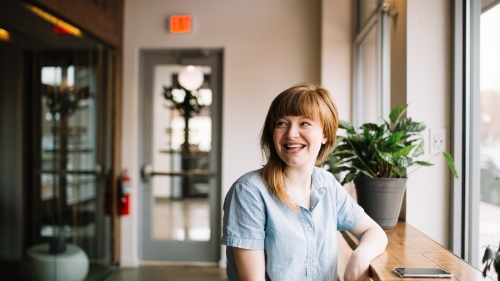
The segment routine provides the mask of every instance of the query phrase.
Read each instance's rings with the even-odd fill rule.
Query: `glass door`
[[[7,112],[0,117],[0,124],[11,124],[2,128],[0,175],[10,175],[0,185],[0,198],[8,198],[9,204],[0,204],[0,244],[0,271],[13,280],[101,280],[111,270],[111,250],[110,217],[105,214],[104,205],[107,182],[106,175],[111,173],[111,133],[112,67],[113,53],[111,49],[75,27],[65,29],[57,25],[65,22],[40,8],[20,1],[5,3],[1,0],[0,27],[8,36],[0,40],[0,111]]]
[[[142,198],[142,259],[149,261],[218,262],[219,257],[220,221],[220,154],[221,100],[221,52],[212,50],[174,50],[172,51],[143,51],[141,57],[141,108],[140,133],[143,181],[141,190]]]
[[[88,268],[86,275],[99,273],[106,270],[110,260],[110,244],[109,217],[105,214],[104,203],[106,183],[103,169],[109,168],[109,153],[106,149],[106,116],[105,110],[107,102],[106,91],[106,78],[103,74],[109,53],[101,48],[80,51],[72,50],[52,50],[34,51],[29,54],[32,73],[31,81],[37,81],[28,95],[36,107],[32,108],[29,117],[33,120],[32,127],[31,143],[38,154],[30,155],[30,170],[34,171],[34,176],[29,184],[32,188],[29,193],[34,206],[29,215],[33,231],[30,235],[30,247],[27,251],[29,258],[37,260],[46,255],[65,255],[69,252],[81,253],[84,261],[77,268]],[[54,273],[54,280],[60,280],[61,276]],[[55,267],[64,265],[56,263]]]

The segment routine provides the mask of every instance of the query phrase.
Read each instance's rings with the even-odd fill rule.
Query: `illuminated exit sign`
[[[175,33],[187,33],[191,32],[191,19],[192,19],[191,15],[172,15],[170,18],[170,32]]]

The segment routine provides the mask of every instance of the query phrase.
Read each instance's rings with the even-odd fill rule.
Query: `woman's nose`
[[[299,135],[298,131],[298,127],[294,125],[292,125],[288,128],[287,135],[290,139],[291,138],[297,137]]]

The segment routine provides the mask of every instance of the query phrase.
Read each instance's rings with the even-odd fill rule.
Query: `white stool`
[[[29,276],[27,276],[29,280],[54,280],[77,281],[81,281],[85,279],[89,270],[89,260],[84,251],[77,246],[72,244],[67,244],[64,252],[57,254],[51,254],[49,251],[49,244],[49,243],[36,245],[27,250],[27,254],[30,260],[32,270],[29,270]]]

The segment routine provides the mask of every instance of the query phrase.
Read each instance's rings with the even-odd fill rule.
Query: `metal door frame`
[[[139,135],[138,140],[140,153],[138,159],[140,165],[151,163],[152,157],[150,150],[145,148],[151,144],[152,123],[153,119],[151,107],[153,96],[153,88],[154,66],[159,65],[192,64],[211,66],[212,71],[210,83],[213,94],[211,108],[212,116],[212,152],[209,160],[215,164],[215,175],[211,181],[211,189],[209,193],[210,217],[210,228],[211,232],[209,241],[177,241],[167,240],[156,243],[151,237],[152,220],[150,204],[145,203],[152,198],[150,184],[143,179],[139,185],[139,216],[140,220],[139,227],[139,239],[140,243],[139,252],[141,260],[148,261],[202,262],[217,263],[220,259],[221,175],[222,95],[222,49],[163,49],[161,50],[140,50],[139,102]]]

